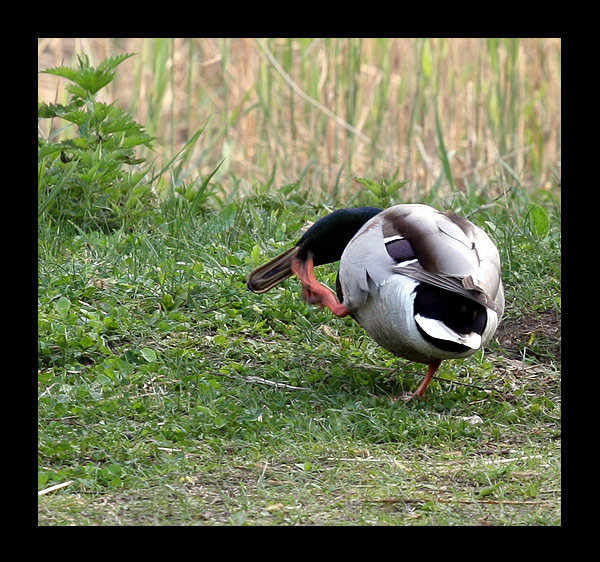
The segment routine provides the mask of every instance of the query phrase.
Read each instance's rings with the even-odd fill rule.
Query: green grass
[[[446,361],[423,401],[401,402],[392,398],[417,386],[424,366],[401,361],[376,346],[351,319],[340,320],[302,304],[295,280],[260,297],[245,289],[245,276],[254,266],[295,241],[306,218],[315,218],[316,209],[292,204],[281,208],[268,199],[251,201],[215,213],[154,221],[131,232],[91,233],[65,237],[42,225],[40,232],[39,341],[39,489],[72,480],[69,486],[40,498],[40,524],[167,524],[516,525],[560,524],[560,364],[526,335],[527,350],[507,350],[496,340],[486,352],[463,361]],[[555,212],[549,211],[550,230],[541,237],[533,233],[527,219],[510,213],[510,205],[477,213],[471,219],[496,223],[495,235],[504,258],[509,320],[529,315],[529,321],[559,307],[559,268],[556,254],[560,236]],[[324,277],[332,284],[334,266],[325,266]],[[266,380],[304,389],[268,386]],[[511,247],[502,244],[503,236],[510,237]]]
[[[38,175],[38,412],[39,524],[54,525],[560,525],[560,323],[561,307],[560,254],[560,42],[553,40],[220,39],[76,40],[40,39],[41,58],[52,55],[43,68],[70,63],[75,54],[89,54],[92,78],[105,57],[135,52],[132,58],[120,57],[116,77],[98,92],[86,82],[74,100],[63,95],[64,80],[48,87],[40,74],[41,112]],[[465,360],[444,362],[422,401],[396,399],[419,386],[425,366],[405,362],[380,349],[350,318],[340,319],[302,303],[295,278],[263,296],[249,292],[244,281],[251,270],[296,242],[306,222],[344,205],[387,205],[420,201],[465,215],[488,231],[501,250],[507,311],[489,348]],[[319,276],[333,287],[336,265],[319,268]],[[151,135],[155,153],[138,152]]]

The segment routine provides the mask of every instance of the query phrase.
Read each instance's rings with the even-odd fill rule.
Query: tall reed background
[[[94,66],[110,55],[137,53],[119,67],[115,81],[103,91],[103,101],[118,103],[157,138],[154,157],[159,164],[173,157],[200,128],[202,132],[180,166],[178,176],[165,181],[192,182],[211,172],[224,160],[214,177],[222,198],[235,198],[255,191],[297,183],[317,195],[324,192],[343,198],[357,189],[356,177],[408,181],[403,191],[407,200],[435,191],[476,191],[491,199],[515,181],[529,191],[559,193],[561,148],[561,40],[557,38],[498,39],[466,38],[274,38],[266,39],[244,38],[41,38],[38,42],[38,64],[40,70],[63,64],[76,66],[77,55],[86,54]],[[39,101],[65,103],[64,80],[52,75],[39,74]],[[55,122],[40,133],[49,137],[70,136]]]

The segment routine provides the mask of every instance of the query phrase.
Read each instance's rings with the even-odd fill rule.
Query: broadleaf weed
[[[135,149],[142,145],[151,150],[153,138],[123,110],[114,105],[97,101],[96,94],[114,79],[116,67],[132,55],[121,55],[104,60],[95,68],[91,66],[88,57],[79,57],[78,68],[56,67],[41,72],[61,76],[73,82],[66,88],[70,95],[68,105],[40,103],[38,107],[38,119],[60,119],[75,126],[76,133],[73,138],[55,141],[51,137],[38,139],[38,168],[43,180],[38,189],[38,208],[40,216],[48,215],[57,222],[69,222],[83,229],[98,228],[111,230],[131,223],[146,211],[153,196],[150,186],[142,183],[145,171],[131,173],[131,167],[143,164],[145,159],[136,155]]]

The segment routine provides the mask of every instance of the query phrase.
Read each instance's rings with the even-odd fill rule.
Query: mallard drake
[[[487,234],[468,220],[451,212],[441,212],[424,204],[404,204],[388,208],[364,207],[338,210],[320,219],[306,231],[295,246],[252,272],[247,281],[249,289],[256,293],[264,293],[295,273],[301,279],[303,300],[326,307],[339,317],[351,315],[377,343],[394,354],[412,361],[428,364],[427,375],[413,395],[423,396],[442,360],[467,357],[488,343],[495,332],[504,309],[504,294],[498,250]],[[315,266],[340,260],[336,285],[337,297],[316,279],[313,270]]]

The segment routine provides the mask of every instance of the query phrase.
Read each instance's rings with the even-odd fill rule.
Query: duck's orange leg
[[[441,360],[437,359],[429,363],[429,367],[426,375],[424,379],[418,388],[415,392],[413,396],[422,397],[424,394],[435,373],[441,364]]]
[[[344,317],[350,313],[343,304],[339,303],[331,290],[319,282],[314,275],[314,263],[311,255],[305,260],[303,261],[297,258],[293,259],[291,267],[293,273],[297,275],[300,279],[303,285],[302,296],[305,301],[310,304],[316,304],[327,307],[338,317]]]

